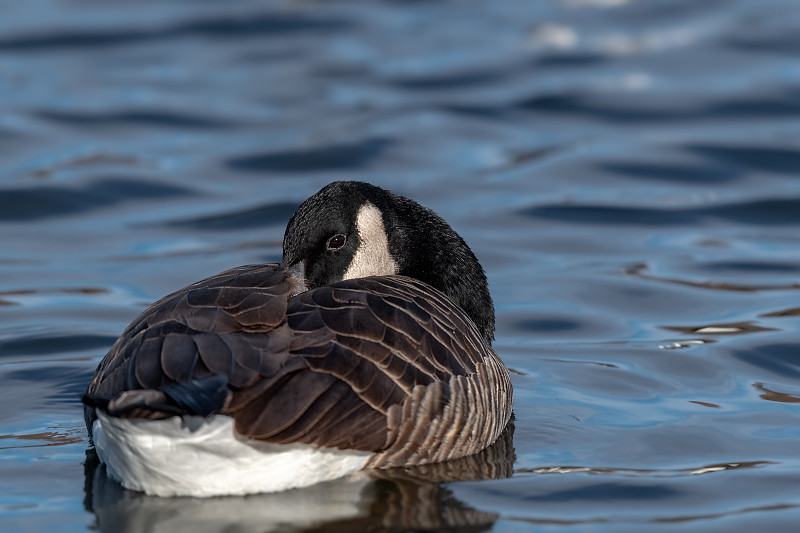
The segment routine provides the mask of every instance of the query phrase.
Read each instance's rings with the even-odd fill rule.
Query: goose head
[[[438,215],[414,201],[366,183],[351,181],[339,181],[328,185],[302,203],[287,225],[283,243],[283,264],[310,289],[347,279],[371,276],[400,275],[415,278],[432,286],[445,294],[465,311],[489,344],[494,337],[494,310],[485,274],[475,255],[461,237]]]

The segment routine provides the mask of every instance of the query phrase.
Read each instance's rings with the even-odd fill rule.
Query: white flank
[[[139,419],[110,417],[98,410],[98,417],[93,426],[93,439],[99,458],[106,466],[108,474],[127,488],[159,496],[185,496],[204,497],[275,492],[302,487],[346,476],[361,469],[370,453],[325,448],[304,444],[283,445],[260,443],[237,436],[234,431],[232,418],[220,415],[208,417],[175,417],[154,421]]]

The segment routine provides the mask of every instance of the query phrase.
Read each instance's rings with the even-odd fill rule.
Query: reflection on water
[[[792,308],[784,309],[777,311],[760,314],[759,317],[769,318],[778,317],[787,317],[800,316],[800,307],[794,307]]]
[[[485,461],[474,476],[421,469],[305,494],[322,502],[300,529],[323,531],[374,529],[490,529],[494,531],[795,530],[800,522],[800,402],[798,228],[800,224],[800,79],[797,68],[799,11],[794,0],[657,1],[573,0],[259,2],[41,0],[15,3],[0,16],[0,443],[0,531],[114,529],[128,516],[132,527],[198,528],[221,521],[246,530],[280,515],[298,493],[253,498],[258,507],[206,499],[203,504],[151,500],[97,479],[88,514],[82,505],[86,440],[79,399],[97,363],[126,325],[148,304],[181,287],[232,266],[280,260],[284,224],[301,201],[333,179],[363,179],[414,198],[444,216],[471,245],[487,271],[497,316],[496,350],[513,371],[516,422],[514,475]]]
[[[105,532],[182,532],[226,531],[257,532],[310,531],[443,530],[488,531],[499,517],[496,513],[481,511],[459,501],[443,483],[448,482],[499,479],[511,476],[515,458],[513,444],[513,421],[495,444],[477,455],[443,463],[419,467],[362,472],[350,477],[298,490],[242,497],[190,498],[158,498],[126,490],[106,475],[93,450],[88,450],[85,465],[85,503],[87,510],[95,514],[98,530]]]
[[[754,383],[753,385],[757,390],[761,392],[760,397],[765,400],[788,403],[800,403],[800,391],[792,394],[772,390],[762,383]]]
[[[638,264],[625,270],[624,273],[628,275],[650,280],[687,286],[696,288],[727,291],[754,292],[780,290],[780,291],[800,289],[800,283],[778,284],[742,284],[726,282],[708,281],[696,281],[656,276],[646,272],[647,268],[647,264]],[[771,266],[760,265],[758,269],[769,271],[774,269]],[[787,264],[785,268],[780,269],[786,271],[794,271]]]
[[[738,323],[715,324],[711,324],[699,326],[663,326],[664,329],[690,335],[735,335],[771,331],[775,331],[775,329],[756,325],[750,322],[736,322]]]
[[[750,461],[751,462],[715,464],[694,468],[675,469],[667,470],[621,468],[564,466],[521,469],[516,473],[555,474],[565,474],[582,473],[599,475],[612,474],[621,476],[636,477],[640,476],[649,477],[673,477],[704,474],[744,468],[755,468],[767,465],[772,463],[768,461]]]
[[[65,445],[83,443],[85,440],[83,433],[79,431],[68,432],[48,431],[47,432],[25,435],[0,435],[0,440],[6,440],[7,442],[0,442],[0,450],[18,448],[28,448],[54,446],[61,446]],[[22,441],[17,443],[16,441]]]

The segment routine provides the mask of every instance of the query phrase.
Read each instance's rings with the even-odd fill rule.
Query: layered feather
[[[231,416],[237,436],[263,443],[313,445],[321,448],[368,452],[370,467],[393,467],[442,461],[476,453],[496,440],[511,416],[511,385],[507,370],[463,311],[440,292],[418,280],[397,275],[346,280],[297,294],[299,284],[278,264],[242,266],[195,283],[160,300],[140,315],[125,331],[100,364],[85,396],[87,427],[92,428],[99,408],[112,417],[158,420],[177,416]]]

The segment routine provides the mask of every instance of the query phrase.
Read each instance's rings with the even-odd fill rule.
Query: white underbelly
[[[237,436],[233,428],[233,418],[221,415],[206,417],[175,417],[154,421],[132,418],[122,419],[108,416],[98,410],[98,417],[93,426],[93,439],[98,456],[106,466],[108,474],[127,488],[159,496],[188,496],[203,497],[274,492],[303,487],[349,475],[361,469],[371,453],[323,448],[306,444],[279,445],[257,442]]]

